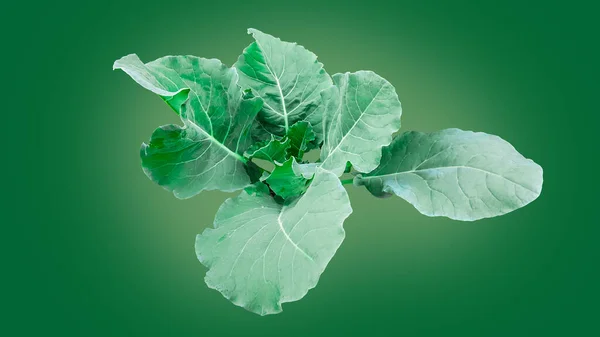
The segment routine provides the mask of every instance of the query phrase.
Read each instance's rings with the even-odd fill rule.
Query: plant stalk
[[[343,186],[344,185],[349,184],[353,184],[353,180],[355,179],[352,178],[348,178],[350,179],[344,179],[340,180]]]

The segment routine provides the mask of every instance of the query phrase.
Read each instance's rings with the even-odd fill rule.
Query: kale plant
[[[149,178],[181,199],[190,198],[205,190],[242,191],[238,196],[226,200],[216,214],[214,226],[197,236],[195,247],[198,258],[208,269],[205,282],[235,304],[260,315],[280,313],[282,303],[299,300],[312,288],[344,239],[343,221],[353,212],[344,185],[364,186],[376,197],[400,196],[426,216],[443,216],[458,220],[469,221],[501,215],[526,205],[538,197],[542,187],[542,167],[525,158],[503,139],[486,133],[449,129],[430,133],[408,132],[394,135],[400,129],[401,105],[393,85],[372,71],[362,71],[329,75],[313,53],[298,44],[283,41],[254,29],[249,29],[256,42],[249,45],[230,69],[218,60],[187,56],[167,56],[145,64],[133,53],[114,62],[114,68],[123,70],[143,87],[157,94],[180,116],[182,125],[166,125],[158,128],[141,148],[142,168]],[[303,154],[316,149],[320,154],[315,162],[306,161]],[[265,169],[265,161],[273,163],[272,170]],[[354,179],[340,179],[352,174]]]

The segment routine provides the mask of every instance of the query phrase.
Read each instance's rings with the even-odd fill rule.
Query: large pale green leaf
[[[248,33],[253,35],[255,42],[245,49],[234,66],[240,71],[240,85],[253,89],[264,101],[264,106],[257,119],[267,131],[277,136],[284,136],[292,125],[298,121],[314,118],[320,120],[321,116],[311,116],[322,111],[317,109],[321,103],[320,91],[332,85],[331,77],[325,72],[322,64],[317,61],[316,55],[296,43],[289,43],[254,29],[249,29]]]
[[[258,112],[262,106],[262,101],[258,97],[246,99],[237,83],[238,77],[236,70],[228,68],[216,59],[206,59],[190,56],[167,56],[145,64],[133,53],[118,60],[114,63],[114,69],[122,69],[143,87],[161,96],[181,117],[184,126],[172,125],[163,126],[154,131],[149,144],[142,144],[141,153],[142,165],[149,178],[173,193],[179,198],[187,198],[195,195],[204,190],[234,191],[246,187],[252,182],[247,172],[246,160],[241,154],[251,145],[250,128]]]
[[[454,129],[448,129],[432,133],[408,132],[396,137],[392,143],[384,149],[381,164],[377,169],[369,173],[355,178],[355,184],[364,185],[376,196],[398,195],[412,204],[422,213],[429,216],[444,216],[454,219],[467,221],[496,216],[507,213],[526,205],[538,197],[542,189],[543,177],[542,168],[531,160],[525,158],[515,150],[513,146],[497,136]]]
[[[209,268],[205,280],[208,286],[219,291],[235,304],[261,315],[280,313],[282,303],[299,300],[317,284],[318,279],[344,239],[343,222],[352,211],[347,193],[334,173],[318,169],[313,182],[304,195],[288,205],[278,204],[270,195],[265,185],[260,183],[244,191],[237,197],[227,200],[220,208],[215,218],[214,229],[210,228],[197,236],[196,249],[199,260]]]
[[[275,163],[275,167],[272,173],[262,180],[266,182],[273,191],[277,195],[284,199],[298,196],[306,190],[308,181],[303,175],[302,172],[297,171],[295,166],[298,165],[294,157],[293,157],[282,163]]]
[[[360,71],[355,73],[336,74],[332,77],[336,85],[322,92],[322,100],[327,104],[323,118],[324,142],[321,149],[321,155],[322,167],[335,173],[339,176],[344,172],[347,162],[351,163],[358,172],[370,172],[378,166],[381,158],[381,148],[389,144],[392,139],[392,134],[400,128],[401,105],[394,88],[390,83],[373,72],[367,71]]]

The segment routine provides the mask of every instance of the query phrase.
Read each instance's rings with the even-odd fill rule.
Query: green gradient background
[[[600,333],[597,194],[597,156],[598,110],[597,42],[596,9],[574,0],[566,3],[510,1],[486,5],[476,1],[429,2],[421,1],[338,3],[322,0],[255,4],[251,1],[149,3],[128,1],[105,1],[94,3],[6,4],[1,16],[4,46],[11,50],[3,55],[5,92],[4,117],[5,155],[1,164],[7,202],[3,204],[4,307],[11,313],[3,316],[0,330],[8,336],[307,336],[589,336]],[[193,248],[195,235],[211,224],[217,208],[229,195],[212,191],[182,202],[149,181],[140,168],[138,149],[156,127],[178,119],[159,98],[139,87],[123,73],[111,71],[112,61],[134,51],[146,62],[167,54],[189,54],[218,58],[230,66],[251,39],[244,30],[252,26],[288,40],[300,42],[319,56],[329,73],[372,69],[394,84],[404,106],[403,130],[431,131],[451,127],[494,133],[511,142],[520,152],[543,166],[545,182],[541,197],[527,207],[504,216],[471,223],[424,217],[400,198],[375,199],[364,190],[348,186],[354,212],[346,222],[347,238],[316,287],[300,302],[285,304],[281,315],[260,317],[234,306],[203,283],[205,269],[196,259]]]

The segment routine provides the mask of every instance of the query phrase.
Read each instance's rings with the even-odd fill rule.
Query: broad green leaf
[[[216,59],[206,59],[189,56],[167,56],[144,65],[137,56],[132,54],[115,62],[114,69],[122,69],[143,87],[159,95],[179,114],[184,126],[172,125],[163,126],[154,131],[149,144],[142,144],[141,153],[142,165],[149,178],[173,193],[177,198],[189,198],[205,190],[236,191],[251,184],[252,180],[246,171],[246,160],[242,155],[251,143],[250,128],[263,103],[260,98],[243,98],[243,92],[237,84],[238,76],[235,69],[228,68]],[[180,96],[186,95],[187,100]]]
[[[381,158],[381,148],[389,144],[392,139],[392,134],[400,128],[401,105],[394,88],[390,83],[373,72],[367,71],[361,71],[354,73],[337,74],[332,77],[336,85],[322,92],[323,101],[327,104],[323,118],[324,142],[321,149],[321,155],[322,167],[335,173],[339,176],[343,173],[349,161],[358,172],[370,172],[378,166]]]
[[[316,285],[320,276],[344,239],[343,222],[352,211],[347,193],[335,174],[319,169],[311,185],[303,196],[286,205],[279,204],[270,196],[267,187],[260,183],[242,192],[239,196],[227,200],[220,208],[216,216],[213,228],[206,229],[196,240],[196,250],[199,261],[209,268],[205,280],[209,287],[217,290],[235,304],[260,315],[280,313],[282,303],[299,300]]]
[[[296,43],[289,43],[254,29],[249,29],[248,33],[253,35],[255,42],[245,49],[234,66],[240,71],[240,85],[253,89],[264,101],[264,106],[258,116],[258,120],[265,130],[277,136],[284,136],[292,125],[299,121],[306,120],[310,117],[320,119],[320,116],[310,116],[319,112],[317,108],[321,103],[320,91],[331,86],[332,82],[330,77],[325,71],[322,64],[317,61],[316,55]]]
[[[297,158],[301,160],[305,152],[316,147],[314,143],[312,143],[315,139],[315,134],[310,123],[305,121],[295,123],[290,129],[287,134],[287,138],[291,141],[289,150],[288,151],[289,155]]]
[[[277,195],[284,199],[301,195],[306,190],[308,181],[302,174],[294,170],[294,165],[298,165],[293,157],[283,163],[275,163],[275,167],[272,173],[262,180],[266,182],[273,191]]]
[[[272,135],[270,140],[257,143],[253,145],[245,152],[245,156],[249,158],[255,158],[260,159],[267,160],[271,162],[284,162],[287,157],[288,151],[290,148],[290,139],[286,139],[283,141],[277,140]]]
[[[396,137],[392,143],[384,149],[381,164],[377,169],[369,173],[355,178],[355,185],[365,185],[370,192],[377,196],[397,195],[408,201],[422,213],[429,216],[445,216],[453,219],[469,221],[501,215],[524,206],[538,197],[541,192],[543,180],[543,169],[531,160],[525,158],[515,150],[513,146],[497,136],[456,129],[448,129],[432,133],[408,132]]]

